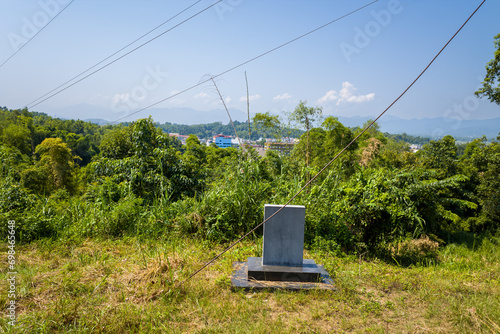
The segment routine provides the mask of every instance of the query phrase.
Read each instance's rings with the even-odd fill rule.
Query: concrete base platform
[[[265,281],[278,281],[301,282],[320,282],[321,274],[321,270],[312,259],[307,259],[303,260],[302,266],[281,266],[263,265],[263,257],[249,257],[247,263],[247,268],[248,278],[251,279]]]
[[[232,290],[233,289],[241,288],[246,290],[271,289],[298,290],[308,290],[312,289],[331,290],[336,290],[329,275],[322,265],[316,265],[320,272],[320,279],[315,282],[305,282],[283,281],[272,281],[256,280],[248,277],[248,262],[233,262],[233,275],[231,279]]]

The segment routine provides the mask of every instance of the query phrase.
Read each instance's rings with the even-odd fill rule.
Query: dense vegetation
[[[138,120],[127,126],[99,126],[80,121],[54,119],[42,114],[3,108],[0,115],[0,155],[2,160],[0,200],[2,220],[16,220],[19,240],[26,242],[45,237],[117,237],[128,235],[155,237],[165,235],[189,235],[220,242],[232,240],[262,221],[264,203],[283,203],[306,182],[308,175],[314,175],[361,130],[348,128],[332,117],[326,118],[320,126],[309,130],[309,154],[305,140],[301,140],[290,156],[282,156],[270,151],[261,159],[253,149],[225,149],[201,145],[196,136],[190,136],[185,145],[170,137],[157,127],[151,118]],[[366,252],[389,258],[405,257],[411,260],[412,254],[397,251],[415,239],[424,238],[442,245],[465,233],[497,232],[500,220],[500,142],[479,138],[467,144],[460,155],[454,139],[449,136],[428,143],[417,153],[410,152],[408,143],[383,134],[376,127],[369,130],[336,161],[307,191],[303,193],[293,202],[307,207],[306,245],[310,248],[326,249],[335,253]],[[1,233],[5,238],[7,228],[2,224]]]
[[[103,127],[80,121],[53,119],[47,115],[3,108],[0,112],[0,214],[2,239],[7,240],[7,221],[15,221],[16,245],[16,327],[9,325],[4,306],[0,326],[5,332],[110,332],[179,332],[366,332],[494,332],[500,330],[499,247],[498,229],[500,220],[500,139],[488,143],[484,137],[459,146],[451,136],[429,142],[417,153],[410,152],[408,143],[371,128],[292,203],[306,205],[306,257],[324,265],[335,281],[336,291],[232,293],[230,287],[231,263],[262,254],[262,240],[259,231],[180,288],[178,284],[232,241],[262,221],[264,203],[284,203],[361,130],[346,127],[333,117],[325,118],[320,127],[311,127],[288,157],[271,151],[260,158],[253,149],[225,149],[202,145],[194,135],[183,144],[163,132],[150,118],[123,125]],[[261,127],[275,134],[282,131],[266,127],[280,122],[261,114]],[[9,291],[7,269],[0,271],[0,290]],[[8,243],[3,243],[0,252],[7,263]],[[0,304],[8,305],[10,296],[0,293]]]

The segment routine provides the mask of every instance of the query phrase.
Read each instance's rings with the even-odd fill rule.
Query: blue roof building
[[[221,134],[216,136],[215,137],[215,144],[220,148],[225,148],[232,147],[231,138],[230,136],[226,136]]]

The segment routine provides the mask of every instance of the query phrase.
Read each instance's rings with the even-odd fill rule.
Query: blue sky
[[[421,71],[481,1],[381,0],[372,5],[323,29],[218,78],[218,86],[231,110],[246,111],[245,70],[248,77],[251,100],[251,113],[292,111],[300,100],[307,100],[310,106],[322,106],[324,115],[347,116],[376,116],[392,102]],[[306,0],[225,0],[217,5],[94,75],[31,109],[62,117],[118,119],[198,83],[209,74],[218,74],[364,5],[371,1]],[[0,69],[0,105],[13,109],[23,107],[111,54],[196,1],[119,1],[75,0],[72,4]],[[485,100],[478,100],[473,95],[485,73],[485,65],[494,55],[493,37],[500,32],[500,1],[487,0],[485,4],[421,79],[390,111],[390,115],[405,118],[445,117],[467,119],[484,119],[500,117],[500,107]],[[70,0],[0,0],[0,63],[12,55],[22,42],[67,4]],[[208,83],[154,106],[165,109],[157,121],[163,122],[172,119],[184,123],[196,123],[196,117],[187,108],[206,112],[223,107],[213,87]],[[215,2],[203,0],[191,9],[149,36],[144,41],[178,23]],[[149,116],[147,109],[125,120]],[[214,121],[227,121],[214,114]]]

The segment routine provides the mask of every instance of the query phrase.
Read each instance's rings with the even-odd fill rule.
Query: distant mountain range
[[[439,117],[440,118],[403,119],[389,115],[379,119],[380,131],[394,134],[405,133],[415,136],[421,136],[435,138],[440,138],[446,135],[450,135],[459,138],[477,138],[484,135],[490,138],[496,138],[500,132],[500,117],[491,119],[479,120],[470,119],[468,120],[463,120]],[[340,122],[347,126],[351,127],[360,126],[370,118],[367,117],[338,117]]]
[[[111,108],[107,108],[86,104],[79,104],[68,107],[60,108],[55,108],[50,111],[40,110],[52,116],[69,119],[94,120],[95,122],[113,122],[120,120],[123,122],[130,122],[140,118],[146,118],[151,115],[156,122],[164,123],[166,122],[178,124],[188,124],[188,125],[218,122],[228,123],[228,117],[225,109],[216,109],[208,111],[202,111],[189,108],[151,108],[135,114],[131,114],[136,110],[125,111],[127,110],[114,110]],[[229,108],[233,120],[246,121],[247,117],[247,113],[237,109]]]
[[[442,118],[403,119],[390,115],[381,118],[378,123],[381,131],[394,134],[405,133],[410,135],[437,138],[447,135],[451,135],[457,138],[476,138],[485,135],[489,138],[496,138],[500,131],[500,117],[496,118],[483,120],[467,119],[462,120],[458,119]],[[208,111],[202,111],[189,108],[151,108],[123,119],[124,122],[131,121],[151,115],[156,122],[165,123],[186,124],[191,125],[217,122],[228,123],[228,117],[225,109],[216,109]],[[56,109],[49,113],[52,116],[67,118],[87,120],[101,125],[116,121],[130,113],[126,111],[117,111],[87,104],[82,104],[64,108]],[[353,117],[344,117],[338,116],[339,121],[345,125],[351,127],[361,126],[370,118],[357,116]],[[233,120],[246,121],[247,117],[246,112],[236,109],[229,109]]]

